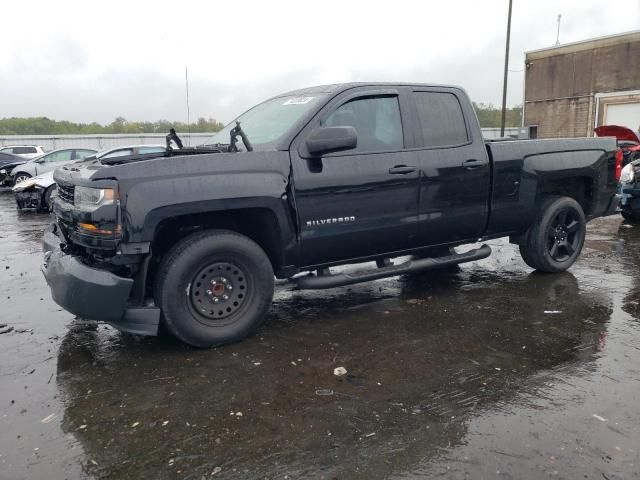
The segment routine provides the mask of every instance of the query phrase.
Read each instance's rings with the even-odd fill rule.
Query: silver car
[[[11,174],[15,184],[19,183],[25,180],[47,172],[52,171],[56,168],[62,165],[85,158],[92,155],[96,154],[96,150],[83,148],[67,148],[52,151],[33,159],[14,168]]]
[[[18,209],[23,209],[28,208],[46,212],[51,210],[53,197],[55,195],[56,185],[53,178],[55,168],[62,165],[62,163],[52,165],[54,166],[47,172],[31,178],[27,177],[18,183],[16,178],[16,183],[13,189]],[[157,153],[162,153],[166,152],[166,146],[162,145],[135,145],[116,147],[101,151],[85,158],[89,159],[93,158],[104,159],[131,155]],[[73,161],[80,161],[81,159],[71,160]]]

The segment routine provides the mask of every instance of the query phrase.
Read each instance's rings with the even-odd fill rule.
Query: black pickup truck
[[[55,171],[58,194],[54,201],[55,222],[44,238],[45,261],[43,270],[55,301],[79,317],[105,321],[124,331],[155,336],[160,325],[189,345],[208,347],[241,339],[254,331],[265,317],[272,300],[275,278],[290,278],[302,289],[329,288],[486,258],[492,250],[486,245],[458,254],[452,247],[508,236],[531,267],[544,272],[560,272],[572,266],[583,246],[587,220],[613,213],[617,206],[616,141],[612,138],[484,141],[472,106],[465,92],[457,87],[416,84],[359,84],[314,87],[283,94],[257,105],[215,135],[209,146],[72,164]],[[372,262],[356,273],[332,272],[332,266]]]

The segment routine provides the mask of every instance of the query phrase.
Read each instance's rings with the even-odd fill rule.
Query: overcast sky
[[[235,9],[232,1],[53,1],[3,1],[0,56],[0,118],[14,116],[44,116],[75,121],[109,123],[118,115],[131,120],[186,120],[185,65],[189,72],[191,119],[211,116],[225,123],[256,102],[287,90],[313,85],[349,81],[405,81],[451,83],[465,87],[474,101],[500,105],[501,95],[508,0],[388,1],[267,1],[239,0]],[[509,105],[521,104],[524,51],[553,46],[556,40],[557,14],[562,14],[560,42],[565,43],[594,37],[640,29],[640,0],[514,0],[511,42]]]

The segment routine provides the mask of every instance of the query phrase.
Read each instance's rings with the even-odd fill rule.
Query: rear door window
[[[323,122],[323,126],[329,127],[336,126],[351,126],[355,128],[357,133],[357,147],[348,153],[398,150],[404,148],[403,133],[398,100],[396,96],[373,97],[360,98],[347,102],[339,107]]]
[[[413,92],[425,147],[441,147],[461,145],[468,142],[469,138],[463,113],[460,103],[454,94],[445,92]]]

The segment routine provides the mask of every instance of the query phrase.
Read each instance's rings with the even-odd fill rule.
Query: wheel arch
[[[550,196],[564,196],[572,198],[580,205],[587,218],[591,215],[595,209],[597,200],[596,195],[596,181],[593,177],[586,175],[574,176],[548,178],[542,178],[538,184],[538,188],[536,194],[536,205],[540,205]]]
[[[263,206],[244,206],[235,208],[220,210],[197,211],[192,213],[176,212],[172,215],[164,216],[154,223],[151,245],[154,258],[160,258],[177,242],[183,238],[195,232],[204,230],[217,229],[229,230],[246,236],[258,244],[266,253],[276,273],[280,271],[285,264],[286,253],[284,247],[283,239],[287,237],[288,233],[282,226],[282,220],[274,210]]]

